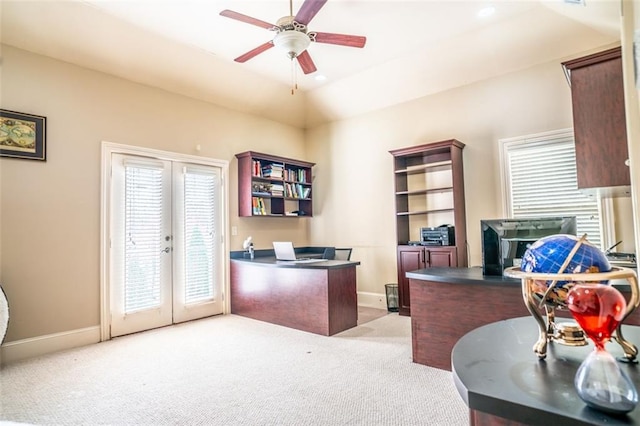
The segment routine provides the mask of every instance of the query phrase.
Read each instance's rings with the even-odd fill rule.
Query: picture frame
[[[46,117],[42,116],[1,109],[0,110],[0,157],[8,157],[46,161]]]

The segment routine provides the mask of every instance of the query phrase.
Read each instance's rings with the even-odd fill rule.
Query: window
[[[502,178],[507,215],[513,218],[563,216],[576,216],[578,236],[587,234],[587,239],[597,247],[602,247],[602,233],[600,208],[598,199],[584,194],[577,189],[575,150],[572,129],[501,140],[499,141],[502,164]]]

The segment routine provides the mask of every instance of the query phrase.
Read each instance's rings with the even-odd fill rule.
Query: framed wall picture
[[[0,157],[10,157],[46,161],[46,117],[35,115],[0,109]]]

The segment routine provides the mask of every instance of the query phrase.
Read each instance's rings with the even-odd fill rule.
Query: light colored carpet
[[[362,306],[358,306],[358,310],[357,323],[359,325],[366,323],[379,318],[388,314],[389,312],[386,310]]]
[[[331,337],[319,336],[234,315],[219,316],[114,339],[110,341],[10,364],[1,370],[0,420],[47,425],[379,425],[468,425],[468,410],[455,389],[450,372],[412,363],[410,318],[389,314]]]

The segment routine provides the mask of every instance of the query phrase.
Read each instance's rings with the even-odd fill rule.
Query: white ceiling
[[[296,63],[298,91],[291,96],[292,65],[284,53],[271,49],[242,64],[232,61],[236,57],[273,38],[274,33],[259,27],[220,16],[220,11],[228,9],[271,23],[289,14],[289,2],[285,0],[109,0],[23,1],[1,0],[1,39],[2,43],[156,87],[300,127],[306,127],[363,113],[502,74],[576,54],[620,41],[620,2],[616,0],[586,0],[586,5],[567,4],[560,0],[329,0],[309,24],[309,30],[367,36],[367,45],[362,49],[313,42],[308,50],[318,69],[316,73],[303,75]],[[492,4],[497,12],[486,18],[478,18],[477,11]],[[292,7],[295,15],[303,0],[295,0]],[[315,81],[316,74],[326,75],[326,81]]]

